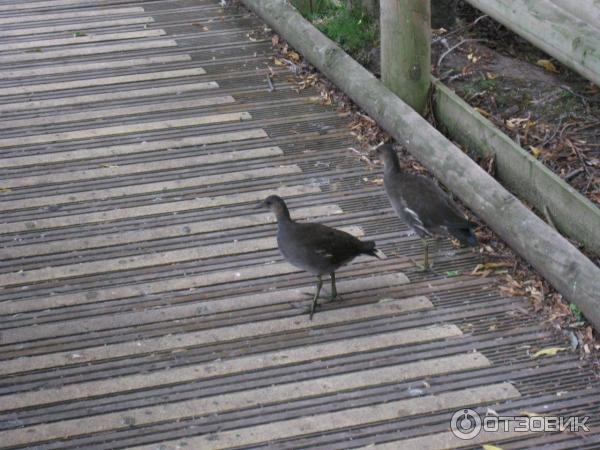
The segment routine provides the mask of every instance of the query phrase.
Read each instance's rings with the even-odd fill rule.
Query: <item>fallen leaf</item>
[[[473,108],[479,113],[485,117],[490,117],[491,115],[490,113],[486,111],[481,108],[477,107]]]
[[[11,192],[11,188],[0,188],[0,193],[2,193]]]
[[[502,450],[502,448],[494,445],[489,444],[485,444],[482,446],[483,450]]]
[[[533,355],[533,358],[537,358],[543,356],[554,356],[559,352],[568,350],[567,349],[567,347],[548,347],[550,348],[545,348],[538,351]]]
[[[293,51],[289,51],[286,56],[294,62],[296,62],[296,63],[300,61],[300,56],[297,52]]]
[[[539,157],[541,153],[541,149],[539,147],[531,146],[530,145],[530,150],[533,156],[537,158]]]
[[[86,33],[77,31],[73,33],[73,36],[76,37],[80,37],[87,36]]]
[[[560,73],[556,67],[552,61],[545,59],[540,59],[535,63],[539,66],[550,72],[556,73]]]

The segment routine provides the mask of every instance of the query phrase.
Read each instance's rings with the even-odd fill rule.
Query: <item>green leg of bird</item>
[[[427,239],[423,239],[424,249],[424,258],[423,269],[425,270],[429,270],[431,266],[429,260],[429,242]]]
[[[423,264],[420,264],[411,258],[409,258],[417,268],[416,272],[430,272],[437,273],[433,269],[433,264],[434,263],[430,262],[429,251],[430,244],[428,238],[422,238],[421,241],[423,245],[424,251],[424,259]]]
[[[336,286],[336,282],[335,273],[333,272],[330,273],[331,283],[331,292],[330,301],[333,301],[337,299],[338,297]]]
[[[310,311],[310,320],[312,320],[315,310],[316,306],[318,306],[318,300],[321,289],[323,284],[321,275],[318,275],[317,277],[316,292],[315,292]]]

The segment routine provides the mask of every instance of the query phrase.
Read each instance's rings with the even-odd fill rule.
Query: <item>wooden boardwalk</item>
[[[438,275],[413,273],[408,258],[420,255],[421,244],[394,215],[376,178],[381,177],[355,155],[347,118],[315,101],[316,90],[296,91],[287,71],[276,67],[275,90],[269,93],[265,75],[272,50],[262,22],[242,10],[222,10],[216,0],[171,0],[136,2],[123,0],[0,0],[0,448],[71,449],[251,449],[417,449],[478,448],[487,441],[508,449],[600,449],[600,387],[577,353],[566,351],[549,358],[532,358],[538,349],[569,345],[540,319],[527,314],[527,299],[501,297],[492,279],[468,276],[478,261],[478,254],[443,243],[435,256]],[[343,301],[323,305],[311,323],[305,312],[314,279],[285,263],[277,252],[271,214],[253,208],[257,202],[273,192],[287,199],[295,218],[311,218],[376,240],[389,259],[359,259],[338,274]],[[552,414],[590,416],[591,433],[484,433],[469,441],[458,440],[449,432],[452,412],[470,406],[482,414]]]

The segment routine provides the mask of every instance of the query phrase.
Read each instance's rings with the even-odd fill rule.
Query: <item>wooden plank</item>
[[[181,441],[168,441],[157,444],[129,447],[136,450],[147,450],[159,448],[163,450],[181,449],[185,440],[185,447],[206,450],[214,450],[253,445],[264,444],[281,439],[306,435],[390,420],[422,414],[429,414],[449,409],[455,409],[477,403],[489,403],[509,400],[520,397],[519,391],[508,383],[500,383],[495,385],[481,386],[455,391],[389,402],[377,405],[361,407],[287,420],[261,425],[187,438]]]
[[[4,361],[0,368],[0,374],[4,375],[92,362],[106,360],[128,356],[139,355],[208,344],[218,342],[234,341],[262,335],[308,329],[315,327],[342,323],[347,321],[400,314],[429,309],[434,307],[427,298],[421,296],[397,300],[391,300],[353,307],[339,308],[333,311],[325,311],[314,316],[312,321],[303,313],[294,316],[257,322],[252,322],[241,325],[150,338],[139,341],[110,344],[82,349],[76,351],[58,352],[41,355],[23,357]],[[0,433],[0,443],[3,441]]]
[[[162,280],[144,283],[131,283],[127,285],[120,285],[111,289],[106,287],[97,288],[85,291],[15,300],[8,300],[0,303],[2,312],[8,314],[15,314],[21,312],[34,311],[94,303],[132,297],[184,290],[194,291],[194,289],[218,284],[223,284],[295,273],[301,271],[287,263],[271,264],[257,265],[193,276],[189,275],[184,278],[178,277],[167,278]]]
[[[62,90],[77,89],[91,87],[140,82],[187,77],[197,76],[206,74],[205,70],[199,67],[194,68],[164,71],[157,72],[141,73],[132,75],[128,75],[76,80],[41,84],[28,84],[24,86],[9,87],[0,89],[0,96],[19,95]]]
[[[0,11],[15,11],[31,9],[51,8],[58,6],[68,6],[72,5],[79,6],[99,6],[105,3],[109,4],[122,3],[126,3],[128,0],[110,1],[108,2],[104,1],[80,0],[53,0],[51,1],[41,1],[10,4],[6,4],[0,5]]]
[[[87,318],[69,321],[69,326],[65,327],[64,322],[42,324],[32,327],[13,328],[2,333],[2,345],[13,343],[45,339],[53,339],[57,337],[103,330],[138,326],[142,324],[175,320],[193,317],[204,317],[219,313],[232,313],[244,310],[277,305],[286,305],[305,302],[314,292],[314,285],[290,289],[282,289],[256,294],[195,302],[131,312],[126,312],[115,315]],[[361,292],[385,288],[396,287],[410,282],[403,273],[398,272],[390,274],[378,275],[349,279],[341,277],[337,285],[340,294]],[[327,286],[323,291],[324,297],[329,289]]]
[[[196,314],[206,315],[226,312],[241,308],[252,308],[285,303],[305,301],[308,294],[313,293],[314,285],[297,288],[263,293],[210,301],[205,301],[197,307]],[[67,306],[82,305],[101,301],[118,299],[120,295],[130,295],[132,291],[111,291],[102,289],[81,293],[56,295],[48,297],[5,301],[0,303],[0,307],[3,314],[9,315],[41,310],[45,310]],[[191,289],[226,283],[228,281],[236,282],[270,276],[283,275],[300,272],[297,268],[286,263],[272,264],[246,267],[234,270],[224,270],[205,275],[204,277],[191,277],[188,283],[178,279],[173,281],[173,289]],[[386,287],[408,283],[408,279],[403,273],[394,273],[366,279],[346,280],[340,280],[339,285],[348,287],[348,292],[357,291],[385,286]],[[168,287],[165,283],[156,282],[149,286],[150,291],[165,291]],[[325,287],[322,292],[327,292],[329,288]]]
[[[51,205],[65,204],[89,201],[97,201],[134,195],[162,192],[239,181],[251,180],[260,178],[281,176],[301,173],[301,169],[296,164],[276,167],[266,167],[241,171],[187,178],[180,177],[174,180],[149,183],[142,183],[113,188],[97,189],[48,196],[32,197],[20,200],[6,201],[0,203],[0,211],[15,210]]]
[[[47,23],[54,20],[58,20],[76,18],[98,17],[108,15],[144,14],[145,12],[142,7],[127,7],[123,8],[98,9],[94,10],[70,11],[63,12],[42,14],[28,15],[19,15],[0,17],[0,25],[33,22],[40,22],[42,21]],[[78,28],[78,24],[72,24],[72,29],[77,30]]]
[[[407,439],[397,440],[379,444],[372,444],[362,447],[357,448],[354,450],[396,450],[400,449],[405,450],[451,450],[463,447],[470,447],[493,443],[500,446],[500,442],[518,437],[525,438],[531,433],[523,431],[503,431],[494,432],[482,431],[473,439],[463,440],[458,438],[451,432],[432,433],[425,436],[421,436]]]
[[[112,109],[107,109],[87,110],[82,112],[24,119],[0,121],[0,129],[19,128],[29,128],[35,126],[46,126],[56,124],[81,121],[90,121],[94,119],[111,119],[117,117],[136,115],[167,111],[175,111],[234,103],[235,99],[232,96],[226,95],[225,96],[198,98],[200,99],[184,100],[170,102],[150,103],[138,106],[116,108]]]
[[[47,280],[55,280],[116,271],[122,271],[180,263],[188,261],[200,260],[225,256],[271,250],[277,248],[276,237],[258,239],[238,240],[227,243],[151,253],[138,255],[56,266],[50,266],[43,268],[0,274],[0,286],[6,286],[18,284],[27,284]],[[359,236],[363,234],[359,227],[342,227],[343,230]]]
[[[249,129],[244,130],[174,139],[159,140],[139,143],[116,145],[106,147],[90,148],[59,152],[46,153],[10,158],[0,158],[0,168],[23,167],[21,166],[48,164],[79,160],[131,154],[198,146],[265,138],[269,135],[262,129]]]
[[[0,30],[0,37],[9,37],[26,36],[38,34],[55,33],[66,31],[70,32],[74,30],[74,25],[70,23],[66,24],[56,24],[47,26],[21,27],[17,29],[8,29]],[[146,24],[154,22],[153,17],[132,17],[132,18],[108,20],[102,21],[88,21],[77,24],[77,30],[81,30],[98,28],[122,26],[141,24]]]
[[[177,237],[217,231],[224,231],[239,228],[245,228],[274,222],[274,216],[269,213],[260,213],[247,215],[228,217],[226,221],[219,219],[196,221],[174,225],[148,228],[132,231],[77,238],[69,236],[62,239],[49,242],[40,242],[12,247],[4,247],[1,252],[2,257],[6,259],[65,252],[103,247]],[[295,209],[293,213],[294,219],[313,218],[323,217],[340,214],[344,212],[336,205],[319,205],[319,206]]]
[[[141,50],[165,48],[170,47],[176,47],[177,43],[175,40],[166,39],[162,40],[136,41],[128,43],[104,45],[94,45],[86,47],[79,47],[56,50],[51,50],[44,52],[29,52],[0,56],[0,63],[7,64],[27,61],[44,60],[56,58],[64,58],[78,56],[85,56]]]
[[[144,216],[149,216],[161,214],[173,214],[179,212],[234,204],[262,200],[273,193],[285,197],[320,192],[320,188],[316,186],[301,186],[283,186],[276,189],[272,189],[217,196],[211,198],[201,197],[192,200],[158,203],[133,207],[127,207],[100,212],[83,213],[66,216],[62,216],[17,222],[4,223],[0,228],[0,234],[7,233],[65,227],[90,223],[97,223]]]
[[[94,34],[84,35],[62,38],[57,38],[33,41],[15,42],[4,43],[0,49],[2,51],[10,51],[26,49],[43,49],[48,47],[68,45],[85,44],[118,40],[124,40],[162,36],[166,34],[165,30],[157,29],[147,29],[147,30],[113,33]]]
[[[173,94],[177,95],[189,92],[200,91],[219,88],[219,85],[215,82],[210,82],[190,83],[179,85],[164,86],[152,88],[138,89],[75,96],[54,98],[43,100],[34,100],[23,102],[0,104],[0,113],[20,111],[28,111],[45,108],[56,108],[62,106],[66,106],[81,105],[89,103],[104,102],[149,97],[155,97],[163,95]]]
[[[481,354],[466,354],[425,361],[367,370],[297,382],[277,385],[245,391],[134,409],[51,423],[41,424],[8,431],[0,431],[0,441],[9,446],[23,445],[60,438],[127,428],[132,421],[138,426],[226,412],[270,403],[289,402],[311,396],[328,395],[343,391],[363,388],[374,384],[395,383],[410,379],[459,371],[464,368],[479,367]],[[398,401],[374,406],[358,408],[279,422],[188,439],[190,449],[219,449],[259,443],[306,433],[354,425],[443,410],[479,402],[501,401],[519,397],[518,391],[509,382]],[[155,449],[156,445],[135,448]],[[166,448],[182,448],[164,444]]]
[[[65,183],[95,179],[116,177],[157,171],[161,172],[174,169],[247,160],[251,159],[264,158],[283,155],[283,151],[278,147],[261,147],[252,149],[199,155],[190,157],[176,158],[117,166],[110,165],[98,168],[68,172],[57,172],[40,175],[6,179],[6,186],[10,188],[58,183]],[[226,103],[234,102],[233,97],[225,96],[226,97],[209,98],[197,100],[207,105],[219,104],[221,100]],[[181,104],[187,104],[183,100]]]
[[[154,131],[189,127],[227,122],[248,120],[252,119],[251,115],[247,112],[238,112],[234,113],[229,113],[191,117],[158,121],[144,122],[122,125],[106,127],[86,129],[56,133],[24,136],[13,138],[0,139],[0,147],[2,148],[29,145],[42,144],[50,144],[52,143],[119,135]]]
[[[176,54],[174,55],[156,56],[119,60],[114,60],[85,63],[53,65],[21,69],[4,70],[0,70],[0,79],[4,80],[12,78],[40,77],[46,75],[70,74],[72,73],[90,71],[102,71],[123,68],[129,68],[139,66],[152,66],[173,63],[191,61],[191,56],[184,54]],[[0,31],[0,38],[2,33]]]
[[[177,278],[162,282],[150,282],[146,285],[134,284],[130,287],[122,286],[111,289],[101,288],[80,292],[16,300],[7,300],[0,303],[0,309],[3,314],[9,315],[42,310],[107,301],[139,295],[147,295],[160,292],[168,292],[170,285],[173,290],[192,289],[230,282],[237,282],[300,272],[300,270],[286,263],[271,264],[245,267],[233,270],[223,270],[200,276],[189,275],[185,280]],[[243,299],[237,298],[203,302],[197,309],[197,313],[205,315],[225,312],[234,310],[242,305],[247,308],[305,300],[308,294],[312,292],[313,286],[309,286],[289,290],[269,292],[254,295],[245,295]],[[374,279],[344,280],[344,285],[350,286],[355,291],[378,286],[379,278]],[[383,279],[389,286],[408,283],[406,276],[402,274],[383,275]],[[357,264],[370,258],[364,257],[358,257]],[[329,289],[325,286],[324,293]]]
[[[372,352],[386,348],[427,342],[461,336],[462,332],[455,325],[446,324],[397,331],[360,337],[344,340],[317,344],[248,356],[235,357],[214,362],[172,368],[139,375],[131,375],[102,380],[84,382],[60,387],[0,396],[0,411],[4,411],[93,397],[134,390],[145,389],[177,383],[182,383],[222,376],[228,376],[245,372],[268,369],[322,359],[338,357],[361,352]],[[473,353],[467,361],[474,364],[463,369],[485,367],[491,365],[484,355]],[[34,330],[39,327],[29,327]],[[462,356],[460,361],[465,362]]]

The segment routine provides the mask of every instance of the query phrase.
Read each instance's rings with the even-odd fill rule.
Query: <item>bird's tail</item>
[[[375,257],[379,259],[386,259],[387,257],[382,251],[376,248],[376,245],[374,241],[363,241],[363,252],[361,253],[371,256]]]
[[[451,234],[455,237],[460,241],[462,245],[470,246],[471,247],[478,245],[478,241],[476,236],[473,231],[475,225],[469,222],[467,227],[456,228],[451,230]]]

